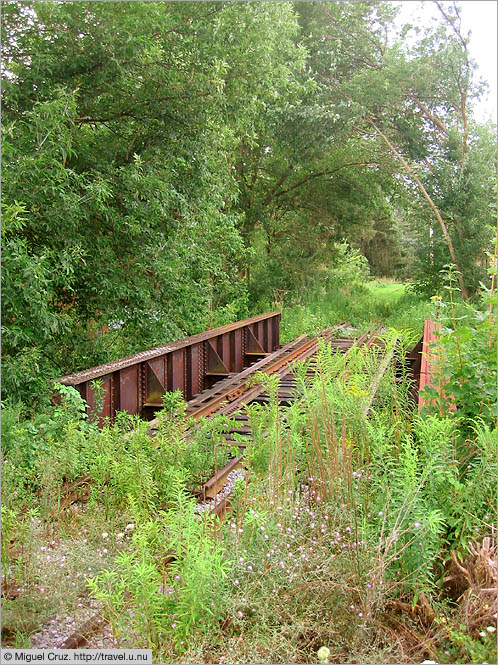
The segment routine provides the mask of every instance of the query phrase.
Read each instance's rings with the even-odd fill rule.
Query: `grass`
[[[373,281],[366,283],[365,287],[376,300],[381,303],[387,303],[392,304],[398,302],[401,297],[405,294],[407,285],[404,283],[400,283],[385,279],[377,279]]]
[[[348,289],[336,289],[326,292],[317,293],[300,302],[291,304],[283,309],[281,323],[281,342],[285,343],[303,333],[311,335],[316,334],[325,328],[345,321],[362,331],[376,323],[382,323],[389,326],[423,332],[424,319],[433,315],[433,306],[421,297],[411,292],[407,284],[378,279],[364,284],[355,284]]]
[[[427,658],[442,663],[496,662],[494,605],[481,591],[491,585],[464,545],[496,533],[495,431],[479,425],[463,439],[456,419],[419,417],[409,404],[409,380],[392,361],[380,382],[369,421],[362,414],[381,360],[371,351],[353,352],[346,358],[322,349],[314,382],[305,379],[306,365],[296,369],[300,399],[288,410],[276,401],[252,408],[250,419],[263,432],[246,451],[246,478],[238,481],[232,499],[233,511],[222,524],[197,517],[184,489],[203,458],[208,439],[190,447],[199,459],[185,454],[177,436],[184,426],[180,408],[164,420],[164,434],[151,443],[138,420],[125,421],[121,429],[77,433],[84,426],[62,405],[65,426],[51,416],[42,425],[52,433],[43,438],[12,414],[6,440],[9,460],[1,460],[5,478],[2,559],[4,575],[22,590],[18,598],[3,601],[3,645],[25,645],[40,625],[72,613],[91,596],[100,601],[117,632],[134,636],[133,647],[153,647],[155,662],[204,663],[315,663],[320,646],[330,649],[329,662],[419,662]],[[423,319],[432,315],[432,305],[411,294],[403,284],[378,280],[352,289],[321,293],[282,312],[282,341],[347,320],[361,330],[378,320],[398,329],[401,341],[422,334]],[[75,474],[82,469],[94,479],[88,506],[58,509],[55,493],[46,490],[42,507],[28,485],[37,478],[24,458],[22,471],[13,465],[21,434],[23,451],[31,446],[37,469],[42,469],[63,443],[68,458],[65,468]],[[451,566],[452,548],[474,577],[473,595],[457,600],[468,585],[461,571]],[[422,596],[435,616],[429,621],[423,612]],[[385,345],[394,344],[394,333],[389,331]],[[451,576],[453,587],[442,582]]]

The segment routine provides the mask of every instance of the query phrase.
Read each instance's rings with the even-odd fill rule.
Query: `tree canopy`
[[[442,267],[451,262],[458,268],[463,296],[471,296],[485,276],[483,257],[492,236],[496,190],[495,126],[480,125],[473,119],[472,105],[482,92],[461,26],[458,7],[441,4],[438,24],[419,31],[410,25],[394,30],[395,8],[388,2],[227,2],[6,2],[2,4],[3,79],[2,129],[3,165],[2,209],[4,394],[28,400],[50,378],[236,319],[276,298],[291,297],[326,280],[345,241],[365,254],[375,274],[415,274],[418,286],[431,294],[440,287]]]

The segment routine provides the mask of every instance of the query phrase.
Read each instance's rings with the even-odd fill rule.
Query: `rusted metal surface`
[[[450,411],[456,410],[456,405],[453,400],[452,396],[446,396],[444,389],[444,381],[440,378],[438,385],[434,385],[435,375],[438,370],[438,365],[443,361],[444,351],[442,347],[437,350],[437,336],[441,329],[440,323],[426,318],[424,326],[424,331],[422,347],[418,399],[418,408],[420,410],[429,404],[422,393],[425,387],[431,386],[435,387],[442,396],[448,398]]]
[[[97,613],[88,620],[76,631],[63,641],[58,647],[60,649],[77,649],[87,644],[90,636],[95,633],[100,631],[106,623],[106,621],[99,612]]]
[[[430,319],[426,319],[424,325],[424,330],[422,350],[422,355],[420,372],[418,405],[420,410],[426,403],[426,401],[422,394],[422,392],[427,385],[430,385],[435,360],[435,356],[430,346],[436,343],[436,331],[438,330],[438,326]]]
[[[162,406],[162,395],[168,391],[180,390],[187,401],[224,378],[239,372],[259,358],[265,358],[279,348],[279,329],[281,313],[270,312],[208,331],[139,353],[120,360],[63,377],[58,381],[63,384],[74,386],[88,403],[90,409],[94,408],[96,400],[91,384],[96,378],[102,382],[104,402],[100,415],[100,425],[107,417],[112,423],[117,412],[122,411],[150,418],[156,410]]]
[[[287,406],[295,400],[295,380],[292,374],[292,366],[294,362],[311,358],[316,354],[318,347],[318,339],[322,339],[325,343],[329,343],[339,352],[348,354],[353,347],[364,347],[369,348],[376,344],[381,352],[385,346],[379,336],[384,328],[381,326],[367,331],[356,340],[345,338],[333,338],[334,333],[338,329],[326,329],[313,339],[304,340],[304,343],[295,344],[302,339],[289,343],[286,356],[275,354],[269,358],[269,366],[261,370],[267,373],[277,373],[280,378],[280,387],[277,394],[277,399],[281,405]],[[237,421],[235,426],[224,434],[225,443],[230,446],[235,446],[241,449],[245,448],[246,444],[232,438],[234,434],[243,435],[248,443],[251,439],[252,433],[247,415],[243,409],[253,401],[262,401],[267,402],[269,398],[264,385],[259,385],[245,391],[242,395],[217,411],[218,414],[230,415]],[[226,467],[213,476],[203,488],[204,499],[209,498],[216,499],[217,493],[223,488],[225,480],[229,472],[243,463],[243,457],[234,457]],[[219,503],[215,502],[211,512],[221,519],[230,508],[230,497],[225,497]],[[379,382],[392,358],[394,351],[388,355],[388,360],[380,364],[379,371],[379,379],[372,384],[372,391],[375,395]],[[314,375],[316,367],[311,363],[306,373],[310,378]],[[244,381],[247,381],[249,372],[245,372]],[[367,414],[371,404],[371,400],[366,410]],[[240,377],[233,377],[235,382]],[[200,400],[195,400],[196,407]]]
[[[242,461],[242,458],[233,458],[209,480],[203,486],[202,492],[204,499],[209,498],[215,498],[219,491],[224,487],[228,474],[239,467]]]

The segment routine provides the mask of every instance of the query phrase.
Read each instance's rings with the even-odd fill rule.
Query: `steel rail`
[[[216,493],[213,497],[213,488],[216,488],[216,492],[223,487],[225,479],[230,471],[242,465],[243,460],[243,456],[233,458],[230,462],[231,468],[225,467],[216,473],[208,482],[210,488],[203,487],[203,492],[204,498],[208,497],[214,498],[215,502],[211,512],[218,517],[225,515],[226,511],[230,509],[230,497],[224,497],[218,503],[216,500]],[[381,342],[380,335],[385,328],[381,325],[376,328],[373,327],[369,329],[356,340],[344,351],[344,355],[348,355],[354,348],[371,348],[373,344]],[[258,391],[251,394],[247,393],[243,396],[244,402],[250,397],[251,400],[265,392],[264,386],[257,386]],[[315,342],[315,349],[309,349],[299,360],[312,356],[317,351],[318,343],[318,338],[313,338]],[[234,403],[228,405],[217,413],[229,414],[233,411]],[[287,376],[292,370],[288,365],[283,376]],[[324,337],[325,344],[330,340],[331,335],[330,333]],[[388,363],[380,370],[383,376]],[[237,446],[239,442],[235,442],[226,441]],[[367,413],[371,405],[371,401],[368,406]],[[248,438],[250,438],[250,432],[248,432]],[[389,360],[393,357],[391,353]]]

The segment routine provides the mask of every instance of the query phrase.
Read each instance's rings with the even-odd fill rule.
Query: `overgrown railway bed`
[[[339,336],[349,327],[343,322],[332,328],[326,329],[313,338],[303,335],[248,368],[241,373],[226,379],[187,403],[187,415],[197,420],[222,415],[232,418],[236,423],[223,434],[225,444],[243,453],[252,438],[252,432],[246,408],[255,402],[265,404],[269,402],[270,396],[263,382],[253,386],[253,380],[257,372],[278,376],[278,387],[276,398],[279,406],[290,406],[296,398],[296,379],[293,374],[293,363],[309,360],[305,376],[311,381],[316,369],[315,358],[320,343],[329,344],[337,352],[347,354],[355,346],[369,348],[376,344],[381,352],[384,346],[380,336],[382,327],[366,332],[357,339]],[[210,480],[200,490],[198,499],[212,502],[212,511],[219,516],[223,515],[229,506],[229,498],[223,497],[219,502],[216,497],[223,488],[230,473],[243,464],[243,454],[230,458],[224,467],[216,471]],[[157,419],[151,422],[149,432],[153,435],[157,426]]]
[[[259,372],[278,377],[277,401],[280,406],[290,406],[297,397],[293,363],[307,360],[306,377],[311,380],[316,369],[316,356],[320,343],[329,344],[336,352],[347,354],[355,347],[376,347],[379,351],[379,369],[371,388],[372,392],[365,413],[366,417],[376,390],[392,356],[386,354],[382,334],[382,326],[371,329],[357,338],[346,335],[356,332],[345,322],[324,330],[315,337],[301,336],[279,348],[278,343],[279,314],[271,313],[208,332],[113,363],[61,379],[67,385],[75,385],[81,392],[94,399],[90,381],[101,376],[107,383],[101,418],[113,419],[112,404],[118,405],[123,402],[134,403],[136,412],[140,405],[147,407],[152,406],[143,399],[158,385],[150,379],[151,370],[163,387],[178,388],[188,395],[192,388],[192,361],[197,363],[196,370],[199,374],[196,385],[206,387],[186,402],[186,415],[198,422],[202,419],[210,419],[219,414],[230,417],[235,422],[224,434],[224,443],[231,448],[240,450],[200,488],[197,497],[200,504],[221,518],[230,508],[230,496],[217,497],[226,484],[228,474],[244,464],[243,452],[251,440],[252,433],[246,408],[255,402],[266,403],[271,399],[263,381],[255,384],[254,377]],[[61,648],[77,648],[87,644],[89,635],[101,631],[105,623],[98,613],[57,646]],[[407,355],[407,363],[417,383],[420,369],[422,341]],[[149,427],[149,435],[154,436],[159,425],[159,418],[152,418]],[[182,363],[174,356],[181,350]],[[240,368],[245,365],[241,371],[229,371],[230,367]],[[158,395],[153,407],[159,408]],[[213,364],[218,364],[217,372],[213,371]],[[179,377],[183,372],[183,379],[179,386]],[[123,385],[125,390],[116,394]],[[133,366],[132,374],[126,371]],[[130,383],[131,375],[136,381]]]

